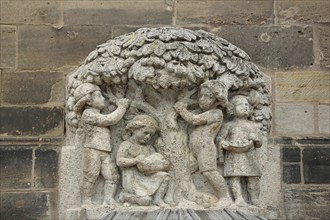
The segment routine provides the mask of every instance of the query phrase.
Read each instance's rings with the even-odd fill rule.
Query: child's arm
[[[262,136],[261,136],[260,132],[255,132],[257,133],[250,133],[249,136],[249,140],[253,141],[254,145],[256,148],[260,148],[263,144]]]
[[[128,150],[130,146],[127,142],[123,142],[119,148],[116,159],[117,161],[117,165],[120,167],[129,167],[137,165],[140,162],[145,158],[143,155],[138,155],[137,157],[133,158],[128,158]]]
[[[219,133],[216,139],[216,145],[218,149],[219,162],[220,164],[224,163],[224,146],[227,146],[228,141],[226,139],[229,132],[230,123],[226,123],[228,124],[224,124]]]
[[[207,118],[206,118],[204,113],[196,115],[192,113],[187,110],[187,104],[182,102],[177,102],[174,106],[175,110],[179,113],[184,120],[191,124],[196,125],[200,125],[207,124]]]
[[[97,113],[97,114],[90,112],[86,115],[85,119],[87,123],[97,126],[101,126],[104,127],[116,124],[121,120],[125,113],[129,105],[129,100],[125,98],[124,99],[120,99],[118,102],[118,108],[114,111],[109,114],[103,115],[105,114]]]

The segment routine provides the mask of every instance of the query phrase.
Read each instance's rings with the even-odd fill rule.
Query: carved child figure
[[[126,202],[133,203],[144,206],[149,206],[153,201],[153,204],[163,207],[167,206],[163,199],[167,191],[168,185],[170,178],[168,173],[166,172],[169,168],[169,162],[163,158],[163,156],[155,151],[154,147],[148,144],[149,141],[158,129],[158,124],[155,119],[147,115],[137,115],[128,124],[126,128],[132,132],[132,136],[127,140],[121,143],[117,155],[117,165],[122,168],[122,179],[123,191],[120,195],[122,202]]]
[[[200,89],[198,103],[203,112],[200,114],[196,114],[192,113],[187,110],[187,103],[182,102],[180,101],[176,103],[174,107],[184,120],[195,126],[190,135],[189,142],[189,146],[198,162],[199,170],[206,178],[212,186],[217,194],[218,198],[219,198],[218,205],[225,206],[232,204],[232,200],[229,193],[226,181],[217,170],[217,149],[215,143],[215,138],[219,130],[223,120],[223,112],[217,106],[226,106],[228,101],[227,96],[228,92],[225,87],[219,81],[211,80],[201,84]]]
[[[109,126],[113,125],[119,122],[125,113],[129,105],[129,99],[121,99],[117,102],[118,108],[113,112],[109,114],[102,114],[101,111],[105,106],[105,99],[102,95],[99,87],[93,84],[87,83],[83,83],[82,85],[78,86],[74,94],[75,98],[77,101],[75,107],[77,111],[82,111],[81,120],[81,127],[84,132],[83,170],[83,179],[81,189],[82,191],[83,205],[92,205],[92,189],[100,173],[105,178],[104,193],[104,204],[115,205],[114,194],[115,196],[119,176],[115,163],[110,154],[111,154],[112,148],[110,142],[110,131]]]
[[[246,96],[238,95],[231,99],[233,110],[234,119],[223,126],[220,132],[220,147],[225,150],[224,169],[224,176],[230,178],[235,204],[243,206],[247,205],[242,195],[241,178],[246,177],[248,195],[253,205],[258,205],[259,189],[259,177],[262,175],[256,162],[255,149],[262,146],[262,137],[256,123],[248,120],[251,113],[251,107]]]

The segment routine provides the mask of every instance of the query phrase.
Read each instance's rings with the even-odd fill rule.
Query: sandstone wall
[[[261,69],[272,78],[273,88],[273,123],[272,134],[277,145],[281,148],[282,190],[283,216],[288,219],[325,219],[329,216],[330,194],[329,190],[330,178],[330,137],[329,133],[330,103],[330,4],[328,0],[303,1],[281,0],[257,0],[253,1],[235,0],[135,0],[82,0],[78,1],[66,0],[0,0],[0,174],[0,219],[57,219],[58,171],[58,162],[61,155],[61,145],[65,134],[64,123],[65,75],[80,65],[88,54],[98,45],[116,36],[133,31],[141,27],[175,26],[193,29],[203,29],[217,34],[246,51]]]

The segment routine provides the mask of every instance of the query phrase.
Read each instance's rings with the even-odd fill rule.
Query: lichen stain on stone
[[[291,7],[285,10],[281,10],[279,11],[279,15],[282,19],[287,20],[291,20],[295,18],[297,18],[297,16],[300,16],[301,12],[301,8],[297,7]]]
[[[261,41],[267,43],[271,40],[271,36],[267,33],[262,33],[259,38]]]
[[[67,32],[66,36],[72,40],[76,38],[78,35],[78,33],[74,31],[67,31]]]

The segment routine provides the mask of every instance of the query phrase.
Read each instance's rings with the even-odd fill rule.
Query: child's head
[[[227,106],[228,100],[227,101],[228,91],[224,84],[217,80],[209,80],[200,85],[199,102],[200,107],[205,110],[209,109],[212,105],[216,102],[222,106]]]
[[[132,133],[135,140],[141,144],[144,144],[148,142],[151,138],[159,129],[157,121],[153,118],[147,115],[140,115],[136,116],[130,121],[126,127],[126,129],[130,130]]]
[[[101,93],[101,91],[99,87],[93,84],[89,83],[84,83],[79,86],[76,89],[74,93],[74,97],[76,101],[75,107],[74,107],[76,111],[82,110],[86,105],[102,110],[105,106],[105,100]]]
[[[241,118],[247,118],[250,116],[251,112],[251,106],[249,102],[247,97],[242,95],[237,95],[232,98],[231,98],[230,102],[232,106],[232,112],[236,117]]]

